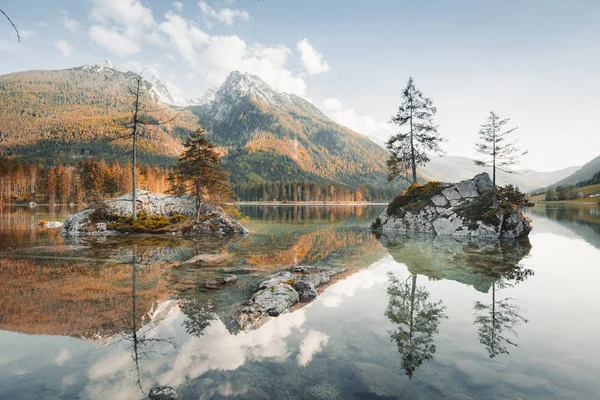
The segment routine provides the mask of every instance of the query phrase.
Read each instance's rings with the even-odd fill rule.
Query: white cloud
[[[227,8],[223,8],[217,11],[212,7],[203,1],[198,2],[201,11],[208,16],[215,19],[228,25],[232,25],[236,19],[244,20],[245,21],[249,19],[249,13],[245,11],[234,9]]]
[[[166,13],[166,21],[160,24],[159,30],[170,38],[171,43],[194,72],[204,76],[210,85],[220,85],[232,70],[258,75],[270,85],[279,90],[300,95],[304,95],[306,91],[306,83],[302,78],[293,74],[286,66],[288,57],[291,53],[290,49],[284,46],[268,46],[260,44],[249,44],[237,36],[209,35],[192,22],[172,13]]]
[[[343,109],[343,104],[340,100],[332,98],[328,98],[324,100],[324,107],[329,110],[335,111],[339,111]]]
[[[72,54],[74,49],[73,48],[68,42],[63,39],[61,39],[54,44],[64,57],[68,57]]]
[[[83,25],[79,22],[75,20],[71,19],[66,15],[63,15],[63,19],[62,17],[64,27],[70,31],[74,33],[80,32],[83,28]]]
[[[322,55],[315,50],[306,37],[297,43],[297,48],[301,55],[301,62],[306,71],[310,75],[314,75],[326,72],[330,69],[328,63],[324,60]]]
[[[71,351],[66,348],[62,348],[59,353],[54,359],[54,363],[59,366],[61,366],[71,359],[72,355]]]
[[[24,29],[20,29],[19,32],[22,39],[26,39],[35,35],[35,32],[30,30]]]
[[[313,357],[317,352],[321,351],[323,347],[327,344],[329,337],[327,334],[314,330],[310,330],[306,336],[302,341],[300,345],[300,351],[297,357],[297,361],[300,366],[305,366],[309,364]]]
[[[329,98],[324,100],[324,107],[328,112],[329,117],[338,123],[356,132],[366,136],[376,136],[385,139],[392,133],[393,127],[385,121],[378,121],[370,115],[363,116],[358,114],[354,109],[348,108],[344,108],[343,104],[339,99]]]
[[[92,6],[90,13],[90,19],[97,23],[89,28],[89,33],[92,39],[110,51],[122,57],[140,52],[142,41],[158,43],[159,39],[156,30],[156,26],[151,9],[144,7],[139,0],[91,0]]]
[[[183,9],[184,4],[178,1],[176,1],[172,3],[174,8],[178,11],[182,11]]]

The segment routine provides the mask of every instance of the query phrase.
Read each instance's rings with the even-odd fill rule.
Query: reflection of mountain
[[[0,329],[32,334],[64,335],[99,340],[121,332],[122,328],[120,311],[131,303],[131,266],[122,264],[106,266],[89,265],[89,262],[71,263],[58,262],[52,263],[13,259],[2,259],[0,263],[0,273],[5,284],[0,294]],[[145,311],[139,315],[140,320],[151,311],[156,303],[167,299],[168,295],[166,284],[162,277],[168,269],[163,265],[146,266],[138,272],[138,286],[137,299],[138,307]]]
[[[556,222],[595,247],[600,248],[600,207],[561,205],[551,205],[537,205],[527,211],[537,217],[544,217]],[[557,232],[554,228],[553,232]]]
[[[391,235],[386,233],[380,234],[379,239],[397,262],[405,264],[411,273],[425,275],[431,278],[452,280],[472,286],[477,290],[483,292],[488,292],[494,281],[507,271],[515,268],[531,249],[528,239],[509,241],[482,241],[436,236],[421,236]]]

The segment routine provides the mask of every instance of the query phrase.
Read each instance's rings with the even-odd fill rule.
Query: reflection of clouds
[[[367,268],[344,279],[337,282],[328,288],[321,299],[323,306],[330,308],[337,308],[342,302],[344,297],[353,297],[359,289],[367,289],[371,288],[377,284],[383,283],[387,281],[387,272],[390,270],[391,266],[396,264],[392,256],[389,255],[377,261]]]
[[[321,351],[323,347],[327,344],[329,336],[324,333],[314,330],[310,330],[306,336],[302,341],[300,345],[300,352],[297,358],[298,364],[301,366],[305,366],[309,364],[313,357],[317,352]]]
[[[59,353],[54,359],[54,363],[59,366],[61,366],[71,359],[72,355],[71,351],[66,348],[62,348]]]
[[[131,360],[131,356],[125,352],[115,352],[99,360],[92,364],[88,371],[88,375],[91,380],[101,380],[116,374],[116,373],[125,368],[130,366]]]
[[[67,375],[63,377],[61,381],[63,388],[66,387],[71,386],[75,384],[77,375],[75,373],[73,374]]]
[[[289,355],[285,338],[291,334],[293,328],[300,328],[304,323],[306,318],[304,310],[299,310],[292,313],[283,314],[276,318],[273,318],[256,330],[248,332],[241,332],[236,335],[232,335],[220,320],[213,321],[210,326],[206,328],[202,337],[192,337],[182,346],[169,371],[158,379],[163,384],[178,385],[184,382],[186,377],[193,379],[212,369],[229,370],[234,370],[241,366],[248,360],[260,360],[265,359],[284,360]]]

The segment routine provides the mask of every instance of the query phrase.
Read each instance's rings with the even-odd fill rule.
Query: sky
[[[362,134],[384,141],[398,129],[388,123],[401,101],[401,92],[412,75],[418,88],[435,103],[440,134],[446,138],[443,147],[448,155],[476,157],[474,147],[478,130],[492,110],[503,118],[509,118],[520,147],[529,151],[518,167],[549,171],[585,163],[600,154],[600,23],[600,1],[588,0],[427,1],[381,0],[376,1],[328,0],[199,0],[174,2],[154,0],[3,0],[0,5],[20,29],[22,40],[19,44],[8,22],[0,18],[0,74],[33,69],[63,69],[108,59],[118,68],[138,72],[147,66],[147,72],[188,97],[199,97],[206,89],[220,85],[232,70],[256,74],[278,90],[303,96],[333,119]]]

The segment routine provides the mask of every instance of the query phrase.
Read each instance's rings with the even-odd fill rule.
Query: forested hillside
[[[124,73],[105,65],[101,64],[56,71],[30,71],[0,76],[0,156],[13,156],[28,162],[43,162],[55,165],[59,160],[67,165],[89,156],[100,156],[110,161],[125,160],[122,154],[128,143],[122,140],[113,140],[124,134],[123,121],[131,115],[132,97],[128,90],[132,85],[133,72]],[[172,108],[155,104],[149,96],[149,83],[145,82],[146,87],[142,97],[146,108],[153,111],[147,114],[150,121],[170,121],[162,126],[149,125],[143,128],[140,144],[140,160],[150,164],[171,165],[181,148],[180,137],[188,129],[196,129],[198,119],[188,112],[176,112]]]
[[[213,90],[194,103],[202,105],[184,108],[155,103],[171,96],[157,79],[144,83],[143,98],[144,108],[152,111],[145,116],[150,122],[167,121],[163,124],[152,124],[143,126],[139,143],[139,162],[150,167],[160,182],[166,182],[168,171],[182,149],[181,143],[190,131],[202,126],[223,155],[225,167],[241,200],[317,201],[388,200],[399,192],[399,185],[385,182],[385,166],[386,152],[368,139],[330,120],[310,103],[299,97],[275,91],[256,76],[233,72],[218,90]],[[129,92],[135,73],[117,71],[110,64],[102,63],[58,71],[30,71],[0,76],[0,154],[4,159],[0,172],[0,189],[3,201],[40,201],[79,202],[90,197],[85,188],[96,187],[105,188],[105,195],[119,194],[130,189],[123,183],[113,192],[115,170],[126,170],[130,141],[117,138],[126,134],[122,123],[131,115],[132,96]],[[105,173],[95,181],[83,172],[91,156],[103,161]],[[68,174],[62,173],[62,183],[48,182],[50,170],[54,171],[59,164]],[[166,190],[166,183],[143,187],[152,190]]]

